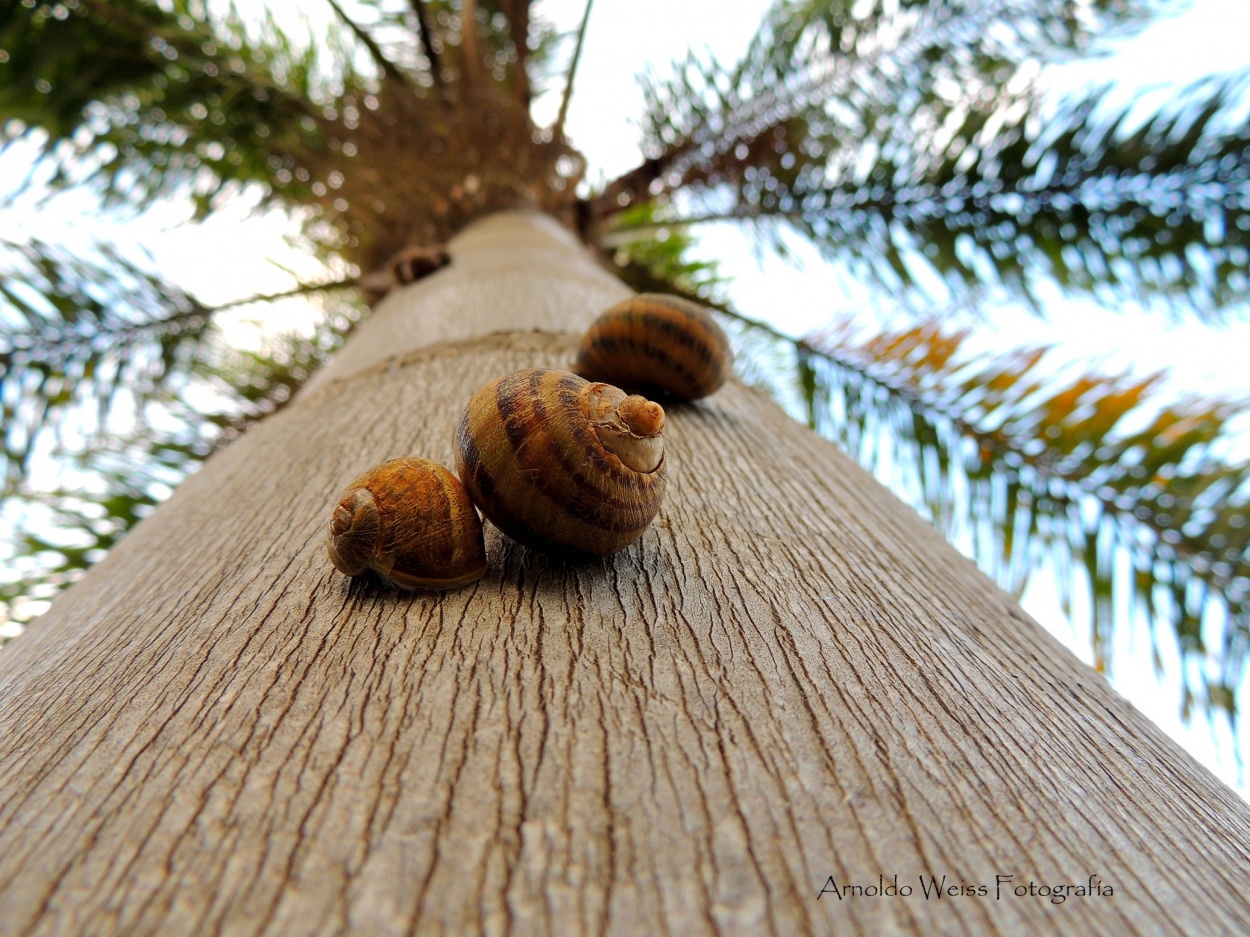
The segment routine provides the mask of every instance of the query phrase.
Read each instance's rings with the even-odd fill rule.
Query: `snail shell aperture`
[[[486,563],[481,522],[462,485],[445,467],[424,459],[409,457],[386,461],[361,475],[341,494],[331,518],[326,547],[334,567],[351,577],[371,569],[400,589],[451,589],[474,582],[485,573]]]
[[[658,512],[667,478],[663,442],[664,413],[660,405],[603,383],[592,383],[564,370],[532,369],[510,373],[480,388],[464,411],[457,434],[457,469],[468,492],[483,514],[508,536],[527,546],[566,549],[600,555],[616,552],[639,538]]]
[[[727,337],[706,309],[693,302],[665,294],[640,294],[612,306],[595,320],[581,342],[573,370],[583,377],[628,388],[659,390],[683,400],[697,399],[713,393],[723,384],[732,369],[732,353]]]

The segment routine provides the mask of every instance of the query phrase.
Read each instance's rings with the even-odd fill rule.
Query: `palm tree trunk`
[[[1250,927],[1250,809],[1061,647],[931,529],[834,448],[740,383],[669,414],[670,487],[660,517],[640,543],[608,560],[570,561],[523,550],[488,529],[489,572],[478,585],[446,594],[401,594],[344,579],[328,565],[321,540],[335,494],[353,476],[383,458],[416,452],[449,464],[458,413],[478,385],[512,368],[567,363],[580,328],[625,291],[550,220],[513,214],[480,221],[452,244],[453,266],[387,299],[347,347],[292,404],[219,453],[0,658],[0,934],[817,933],[1235,933]]]

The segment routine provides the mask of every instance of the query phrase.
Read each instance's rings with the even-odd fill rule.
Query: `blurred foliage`
[[[621,279],[637,292],[680,290],[703,302],[724,302],[728,279],[721,275],[717,262],[692,259],[691,255],[696,243],[694,236],[682,226],[669,227],[663,224],[659,209],[654,203],[647,203],[621,213],[616,220],[622,231],[630,231],[642,228],[654,229],[652,236],[628,238],[612,252],[611,258]],[[611,248],[612,238],[610,233],[601,240],[605,248]]]
[[[267,10],[220,9],[201,0],[79,0],[51,4],[28,1],[0,6],[0,117],[6,142],[25,141],[37,149],[39,168],[54,170],[37,180],[50,194],[89,185],[109,204],[141,209],[160,196],[189,195],[203,218],[248,185],[267,201],[302,210],[309,242],[364,269],[372,269],[407,244],[440,243],[470,220],[500,207],[539,206],[566,211],[584,167],[580,155],[561,140],[543,139],[528,115],[529,100],[555,69],[559,36],[521,0],[483,0],[474,4],[476,30],[464,31],[459,1],[357,0],[350,29],[296,37],[283,30]],[[429,45],[418,37],[416,11],[423,11]],[[440,67],[433,71],[427,48],[433,48]]]
[[[721,323],[735,351],[734,371],[743,380],[770,393],[776,399],[785,400],[790,390],[788,385],[795,370],[795,351],[805,346],[770,328],[739,315],[728,306],[731,279],[723,274],[718,262],[693,258],[697,240],[686,227],[665,225],[661,209],[654,203],[643,203],[620,213],[616,222],[625,239],[609,254],[617,276],[634,291],[676,294],[724,313]],[[611,249],[614,237],[609,231],[600,243]],[[649,231],[646,237],[638,237],[635,232]]]
[[[730,66],[696,55],[644,83],[643,162],[592,192],[585,184],[586,161],[563,135],[563,125],[536,127],[529,109],[537,93],[572,90],[578,35],[560,35],[527,0],[327,0],[328,31],[290,30],[265,11],[197,0],[21,0],[0,5],[0,146],[24,146],[37,156],[23,191],[45,198],[86,187],[107,207],[141,212],[159,199],[188,198],[203,218],[243,191],[296,213],[310,249],[343,268],[370,272],[405,246],[434,248],[480,214],[537,207],[568,223],[635,289],[674,291],[728,311],[726,281],[714,263],[693,259],[693,223],[728,218],[749,224],[765,246],[781,251],[795,231],[910,318],[907,325],[873,336],[846,322],[798,342],[739,316],[727,319],[744,377],[769,385],[971,550],[1013,592],[1048,563],[1070,596],[1086,589],[1098,664],[1107,664],[1112,626],[1137,616],[1174,634],[1187,663],[1186,700],[1234,712],[1247,641],[1247,466],[1221,456],[1237,402],[1197,399],[1157,402],[1158,379],[1055,372],[1043,348],[979,357],[941,309],[965,310],[974,299],[1028,303],[1040,315],[1054,288],[1112,305],[1131,299],[1207,323],[1231,316],[1250,286],[1250,129],[1246,122],[1247,75],[1210,78],[1148,113],[1103,89],[1060,101],[1042,94],[1042,66],[1091,54],[1168,10],[1163,0],[777,0],[741,61]],[[164,280],[146,261],[105,245],[81,252],[34,241],[0,245],[0,395],[4,408],[5,521],[21,534],[0,584],[0,610],[18,618],[77,576],[206,455],[253,420],[282,406],[356,322],[358,293],[329,306],[315,335],[280,339],[259,353],[234,353],[214,337],[213,311]],[[34,464],[56,466],[56,484],[32,485]]]
[[[0,404],[3,408],[1,465],[6,490],[24,476],[41,430],[59,428],[72,413],[79,434],[102,424],[120,393],[138,411],[169,377],[188,370],[209,326],[209,311],[181,290],[107,244],[88,251],[68,251],[35,240],[22,245],[0,240]]]
[[[0,7],[0,45],[7,57],[0,65],[0,109],[6,141],[28,140],[37,145],[41,161],[56,170],[45,186],[53,192],[85,184],[95,187],[109,204],[140,207],[165,194],[190,194],[202,215],[209,213],[216,197],[231,195],[244,182],[269,187],[294,154],[326,147],[321,104],[359,90],[360,80],[351,70],[322,61],[314,45],[300,51],[270,17],[252,31],[232,7],[226,16],[212,17],[201,0],[182,0],[160,5],[142,0],[79,0],[73,3],[7,3]],[[337,47],[331,45],[323,57],[344,61]],[[307,177],[291,180],[295,187],[308,182]]]
[[[618,201],[669,200],[668,222],[734,219],[750,222],[777,244],[779,224],[795,229],[866,281],[892,291],[917,288],[940,297],[988,284],[1038,307],[1045,285],[1093,295],[1101,301],[1168,299],[1176,311],[1210,317],[1245,296],[1250,248],[1250,129],[1238,122],[1250,75],[1213,77],[1188,90],[1144,121],[1131,105],[1114,106],[1111,88],[1061,102],[1044,101],[1037,84],[1039,55],[1049,62],[1087,46],[1095,33],[1122,32],[1154,9],[1150,3],[1089,4],[1084,25],[1070,3],[904,3],[888,16],[876,5],[808,1],[778,4],[742,62],[731,68],[691,57],[670,80],[648,82],[647,163],[608,186],[593,208],[608,213]]]

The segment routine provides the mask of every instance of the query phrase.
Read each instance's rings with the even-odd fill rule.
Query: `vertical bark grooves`
[[[759,394],[733,383],[704,402],[668,409],[669,488],[659,519],[638,544],[605,561],[553,557],[514,546],[488,527],[489,572],[477,585],[447,594],[401,594],[339,575],[324,556],[323,531],[340,487],[375,462],[412,452],[449,464],[459,411],[479,384],[512,368],[567,365],[578,335],[541,332],[556,314],[587,321],[622,290],[532,217],[509,216],[465,233],[452,267],[394,298],[408,310],[375,316],[343,355],[328,378],[214,458],[0,658],[0,934],[815,933],[1237,933],[1250,929],[1250,810],[1044,632],[928,527],[829,444],[791,421]],[[1011,886],[1086,882],[1094,874],[1113,896],[1015,897]],[[876,886],[880,875],[913,888],[911,897],[817,897],[826,884]],[[530,251],[532,264],[478,265],[474,236]],[[988,884],[988,896],[923,897],[920,875],[954,886]],[[436,320],[480,306],[479,341]],[[537,254],[573,270],[567,288]],[[400,319],[425,339],[400,346]],[[995,901],[995,875],[1015,876]],[[500,322],[501,308],[537,316]]]

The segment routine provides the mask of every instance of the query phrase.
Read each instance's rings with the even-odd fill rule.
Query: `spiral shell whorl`
[[[510,373],[480,388],[466,408],[457,431],[457,468],[467,490],[484,515],[505,533],[522,544],[543,548],[557,547],[599,555],[612,554],[638,539],[659,510],[666,479],[661,436],[640,438],[644,461],[655,465],[650,472],[633,469],[600,440],[597,426],[618,421],[614,408],[627,397],[621,390],[591,383],[566,371],[532,369]],[[614,394],[619,396],[594,424],[589,416],[593,401],[600,409]],[[659,423],[662,428],[662,409],[656,405]]]
[[[361,475],[342,494],[331,518],[326,547],[334,567],[352,577],[371,569],[400,588],[450,589],[473,582],[485,573],[486,561],[480,520],[463,487],[447,469],[427,460],[410,457],[386,461]]]
[[[658,389],[681,399],[694,400],[711,394],[725,382],[732,367],[732,352],[725,334],[704,307],[677,297],[661,294],[639,294],[611,307],[596,319],[582,340],[574,367],[575,372],[586,378],[632,389]]]
[[[328,552],[333,565],[348,576],[361,575],[370,565],[379,539],[380,523],[376,501],[368,488],[354,487],[344,492],[332,516],[327,545]]]

